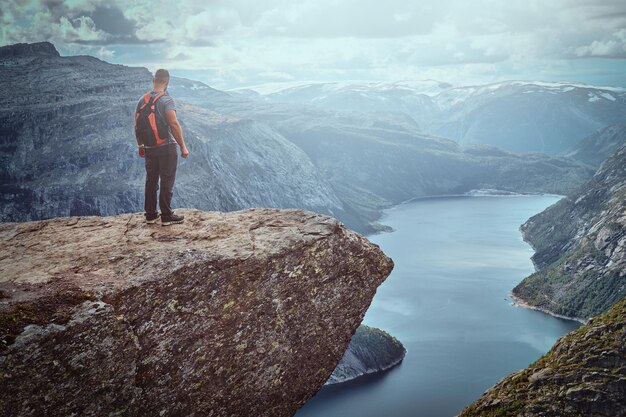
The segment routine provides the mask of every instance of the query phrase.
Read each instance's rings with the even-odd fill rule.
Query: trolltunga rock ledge
[[[394,264],[376,246],[329,217],[300,210],[255,209],[228,213],[178,210],[186,216],[185,224],[166,227],[145,224],[139,213],[109,217],[75,217],[24,223],[0,223],[0,409],[3,415],[92,416],[113,415],[142,416],[290,416],[324,384],[340,360],[379,285],[390,272]]]

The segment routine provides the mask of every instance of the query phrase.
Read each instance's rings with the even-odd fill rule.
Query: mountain
[[[333,218],[301,210],[255,209],[227,213],[182,210],[187,224],[168,227],[146,225],[141,214],[128,214],[111,217],[72,217],[33,222],[0,224],[0,299],[0,408],[3,416],[205,416],[209,415],[287,417],[293,415],[327,380],[347,348],[376,291],[392,270],[393,262],[365,238],[349,230]]]
[[[597,169],[603,162],[621,146],[626,142],[626,124],[608,126],[588,136],[561,154],[561,156],[568,157],[589,165]]]
[[[513,294],[532,306],[560,315],[585,319],[601,313],[618,300],[626,296],[626,145],[624,145],[604,162],[595,175],[578,190],[527,221],[521,228],[524,237],[536,251],[532,258],[538,272],[526,278],[513,290]]]
[[[541,152],[553,155],[560,153],[588,135],[605,126],[626,121],[626,90],[605,88],[564,83],[553,83],[513,81],[480,86],[455,88],[437,95],[436,100],[442,109],[440,116],[428,127],[428,131],[451,138],[462,144],[479,143],[486,143],[517,152]]]
[[[414,197],[464,192],[482,188],[499,189],[514,192],[541,192],[566,194],[590,177],[594,170],[573,160],[536,154],[516,154],[485,146],[460,147],[455,141],[422,133],[414,120],[406,114],[329,111],[310,105],[251,100],[239,94],[222,92],[196,81],[173,77],[169,89],[179,105],[179,115],[192,157],[180,161],[173,205],[225,211],[254,207],[299,207],[334,216],[353,229],[367,234],[381,228],[375,223],[384,208]],[[72,215],[107,214],[143,211],[144,164],[137,156],[132,129],[134,112],[138,97],[150,87],[150,73],[145,69],[114,65],[86,56],[60,57],[51,44],[0,47],[0,87],[21,93],[9,95],[0,107],[0,200],[0,216],[3,221],[20,221]]]
[[[273,89],[258,87],[258,99],[276,102],[303,103],[330,110],[403,113],[414,119],[423,132],[452,139],[463,145],[474,144],[490,144],[513,152],[540,152],[555,155],[566,150],[588,135],[609,125],[626,122],[626,90],[621,88],[599,87],[568,83],[552,83],[537,81],[508,81],[476,86],[454,86],[441,82],[426,80],[422,81],[391,83],[320,83]]]
[[[523,416],[539,416],[562,417],[576,416],[595,417],[614,417],[626,415],[626,299],[623,299],[601,315],[593,318],[588,324],[562,337],[549,352],[527,368],[510,375],[485,392],[481,398],[461,412],[458,417]]]
[[[539,154],[517,154],[501,150],[491,146],[476,145],[463,147],[451,140],[423,133],[409,116],[397,113],[372,113],[329,111],[307,104],[270,102],[260,100],[252,101],[233,95],[220,101],[209,95],[204,99],[200,88],[189,94],[174,83],[170,89],[184,100],[205,108],[255,120],[268,125],[303,150],[333,187],[339,197],[347,207],[351,207],[370,221],[376,221],[382,208],[419,196],[467,192],[474,189],[487,188],[518,192],[568,193],[592,175],[593,170],[566,158],[557,158]]]
[[[0,84],[6,91],[20,91],[4,99],[0,111],[1,130],[0,135],[0,189],[3,203],[0,212],[3,221],[22,221],[60,216],[94,214],[104,215],[143,210],[143,184],[145,176],[142,160],[138,159],[132,126],[135,107],[139,98],[150,86],[151,75],[146,69],[112,65],[92,57],[61,57],[50,43],[0,47]],[[277,207],[300,207],[340,217],[354,228],[363,228],[363,222],[356,216],[347,214],[332,188],[302,151],[266,125],[181,104],[179,114],[193,157],[179,163],[173,204],[213,210],[234,210],[254,206]],[[226,94],[212,89],[203,93],[212,97]]]
[[[401,113],[409,115],[418,125],[424,123],[436,114],[437,108],[431,97],[451,87],[448,83],[432,80],[421,81],[371,82],[335,82],[303,83],[283,88],[279,85],[275,86],[269,85],[253,86],[246,89],[239,89],[234,91],[252,98],[260,99],[271,102],[299,103],[313,105],[323,109],[348,112]],[[257,91],[256,97],[249,91]]]

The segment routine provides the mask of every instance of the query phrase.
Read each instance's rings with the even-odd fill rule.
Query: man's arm
[[[176,111],[170,109],[165,111],[165,117],[168,124],[176,141],[181,149],[181,156],[186,159],[189,153],[184,142],[182,131],[181,127],[177,119]]]

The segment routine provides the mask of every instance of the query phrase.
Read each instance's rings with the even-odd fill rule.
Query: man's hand
[[[181,155],[183,158],[187,158],[189,154],[189,152],[186,146],[184,144],[181,148]]]
[[[138,154],[140,158],[144,158],[145,156],[145,148],[143,146],[139,146],[138,149]]]

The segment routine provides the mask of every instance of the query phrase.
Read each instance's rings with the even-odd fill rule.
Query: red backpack
[[[145,146],[151,147],[163,145],[168,141],[169,135],[169,130],[167,122],[164,119],[156,110],[156,103],[165,93],[160,93],[153,97],[147,92],[144,96],[144,101],[138,110],[135,115],[135,131],[136,137],[140,139],[141,143]]]

